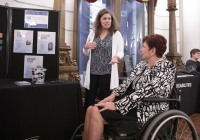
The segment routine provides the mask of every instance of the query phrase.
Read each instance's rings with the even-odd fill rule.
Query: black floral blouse
[[[112,36],[110,34],[106,34],[108,35],[102,40],[98,37],[95,37],[93,41],[97,43],[97,48],[91,50],[91,64],[90,69],[91,74],[98,75],[112,74],[111,73],[111,64],[109,64],[112,58]]]
[[[115,102],[116,107],[120,112],[123,115],[127,114],[131,109],[136,108],[137,108],[137,114],[138,120],[142,126],[149,119],[160,112],[162,112],[169,109],[169,104],[164,102],[160,103],[156,103],[142,102],[143,97],[144,98],[151,97],[157,97],[159,98],[166,97],[170,94],[172,89],[175,82],[175,77],[176,69],[172,62],[167,60],[166,58],[163,58],[152,67],[151,68],[147,67],[147,62],[145,61],[140,62],[136,67],[131,74],[127,79],[123,81],[123,83],[113,90],[116,94],[118,96],[123,95],[127,90],[129,86],[133,86],[131,87],[135,90],[134,92]]]

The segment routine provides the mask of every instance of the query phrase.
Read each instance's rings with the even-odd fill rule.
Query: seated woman
[[[162,112],[169,109],[169,105],[163,102],[161,103],[143,103],[142,100],[143,98],[154,97],[162,98],[164,97],[168,97],[172,89],[175,82],[175,77],[176,69],[172,62],[167,60],[163,55],[166,50],[166,45],[167,41],[162,35],[156,34],[151,34],[143,38],[143,46],[141,50],[142,57],[143,61],[140,62],[135,68],[129,77],[123,81],[123,83],[113,90],[112,94],[98,103],[93,106],[90,106],[87,110],[85,118],[85,123],[83,136],[83,140],[100,140],[102,137],[105,124],[111,124],[117,121],[122,120],[127,120],[138,121],[141,126],[149,119],[160,112]],[[119,97],[122,96],[122,98],[116,101],[116,97]],[[132,92],[127,93],[131,86]]]

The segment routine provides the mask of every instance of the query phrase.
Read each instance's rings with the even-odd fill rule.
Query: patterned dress
[[[121,83],[118,87],[113,90],[116,94],[118,96],[122,95],[126,92],[130,85],[135,90],[134,92],[115,102],[116,107],[119,112],[123,115],[127,114],[131,109],[136,108],[137,108],[137,116],[138,120],[142,126],[149,119],[160,112],[162,112],[169,109],[169,104],[164,102],[160,103],[156,103],[142,102],[143,97],[144,98],[151,97],[157,97],[159,98],[168,97],[171,92],[172,89],[175,82],[175,77],[176,69],[172,62],[167,60],[166,58],[163,58],[159,61],[153,66],[151,68],[147,67],[147,62],[145,61],[140,62],[136,67],[128,78]]]

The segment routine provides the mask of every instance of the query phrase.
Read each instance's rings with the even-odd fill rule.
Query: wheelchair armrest
[[[146,102],[180,102],[181,101],[180,98],[155,98],[151,97],[149,98],[145,98],[141,101]]]
[[[170,104],[170,108],[173,109],[178,109],[179,111],[180,107],[180,105],[181,99],[179,95],[178,98],[152,98],[154,97],[145,98],[141,101],[146,102],[155,102],[153,103],[157,102],[156,103],[164,102],[168,102]]]

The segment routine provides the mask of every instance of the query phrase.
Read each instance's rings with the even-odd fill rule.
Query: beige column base
[[[76,71],[78,71],[78,67],[76,66],[59,66],[59,79],[62,80],[69,80],[76,81],[80,81],[80,77],[78,72]]]

